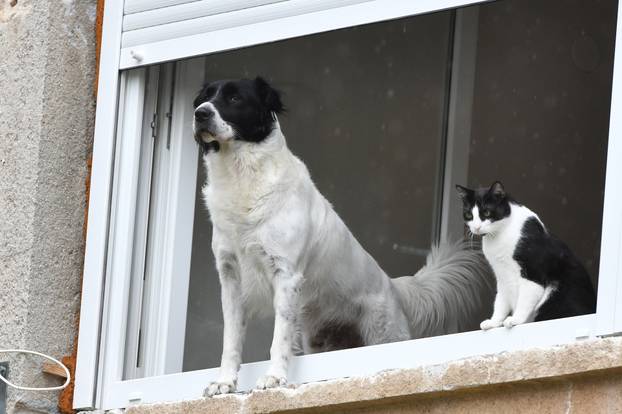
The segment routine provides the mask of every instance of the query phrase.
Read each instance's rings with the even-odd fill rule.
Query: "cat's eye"
[[[489,218],[491,216],[491,212],[488,210],[483,210],[482,215],[487,218]]]
[[[471,212],[464,212],[464,219],[467,220],[472,220],[473,218],[473,216]]]

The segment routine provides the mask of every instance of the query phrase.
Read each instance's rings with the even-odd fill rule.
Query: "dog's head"
[[[238,140],[256,143],[263,141],[273,129],[275,124],[275,115],[284,111],[279,92],[268,84],[263,78],[257,77],[256,79],[224,80],[209,82],[205,84],[194,101],[194,137],[201,144],[212,142],[223,142],[231,140]],[[214,148],[218,149],[220,145],[216,144]]]

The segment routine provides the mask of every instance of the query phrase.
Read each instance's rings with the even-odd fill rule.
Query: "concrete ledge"
[[[127,410],[127,414],[218,413],[332,412],[368,412],[389,413],[422,412],[503,412],[511,408],[515,412],[532,412],[537,407],[539,412],[571,412],[581,406],[592,412],[622,412],[622,337],[581,341],[573,344],[548,348],[539,348],[464,359],[444,364],[413,369],[385,371],[371,377],[342,379],[301,385],[297,387],[254,392],[244,395],[231,395],[173,403],[135,406]]]

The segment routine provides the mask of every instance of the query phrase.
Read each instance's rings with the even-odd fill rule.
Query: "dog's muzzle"
[[[207,107],[200,107],[195,110],[194,116],[195,114],[195,120],[200,123],[204,123],[208,121],[214,117],[214,111]]]
[[[214,112],[210,108],[204,107],[200,107],[195,110],[194,117],[194,130],[195,140],[199,143],[201,143],[206,135],[209,137],[214,135],[213,127],[211,124],[214,117]]]
[[[213,138],[214,134],[211,130],[210,124],[214,117],[214,113],[210,108],[200,107],[195,110],[194,117],[194,138],[201,148],[203,153],[207,154],[212,150],[217,153],[220,148],[220,144],[215,139],[209,140],[204,139],[206,135]]]

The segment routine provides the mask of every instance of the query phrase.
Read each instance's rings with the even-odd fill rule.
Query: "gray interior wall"
[[[596,284],[598,272],[603,200],[617,4],[615,0],[516,0],[489,3],[480,7],[479,28],[468,183],[473,186],[488,185],[498,179],[505,183],[507,191],[536,212],[551,231],[567,242],[586,265]]]
[[[287,112],[279,118],[290,147],[307,165],[318,188],[327,197],[361,243],[390,275],[414,274],[421,266],[432,239],[444,114],[451,16],[445,12],[353,28],[208,56],[206,71],[208,79],[265,76],[282,90]],[[210,245],[211,230],[205,208],[198,202],[196,209],[184,366],[184,370],[219,366],[220,361],[222,326],[218,277],[214,267]],[[244,356],[245,362],[268,359],[272,329],[269,322],[250,324]],[[198,183],[203,184],[205,178],[201,170]]]
[[[450,22],[449,13],[438,13],[404,20],[361,27],[209,56],[206,71],[210,79],[249,77],[262,73],[282,89],[290,113],[280,118],[290,146],[309,167],[315,182],[368,250],[391,275],[413,273],[421,264],[420,250],[429,246],[435,208],[434,189],[440,148]],[[512,194],[539,213],[546,225],[569,244],[585,263],[596,284],[597,279],[615,27],[616,2],[609,0],[507,0],[480,5],[471,136],[468,158],[468,176],[464,180],[470,185],[487,185],[499,178]],[[218,282],[210,251],[211,230],[203,206],[197,203],[184,362],[184,370],[218,366],[220,357],[222,326]],[[249,332],[245,361],[265,359],[268,353],[272,326],[261,323]]]
[[[8,0],[0,0],[0,348],[24,348],[43,352],[58,358],[71,353],[80,298],[80,282],[84,250],[83,235],[87,157],[91,146],[94,109],[93,82],[95,67],[95,0],[77,2],[50,0],[34,2],[18,0],[13,8]],[[9,413],[56,412],[58,392],[17,392],[9,390]],[[9,358],[0,354],[0,361],[9,359],[12,381],[44,385],[53,381],[36,371],[25,372],[20,358]]]

